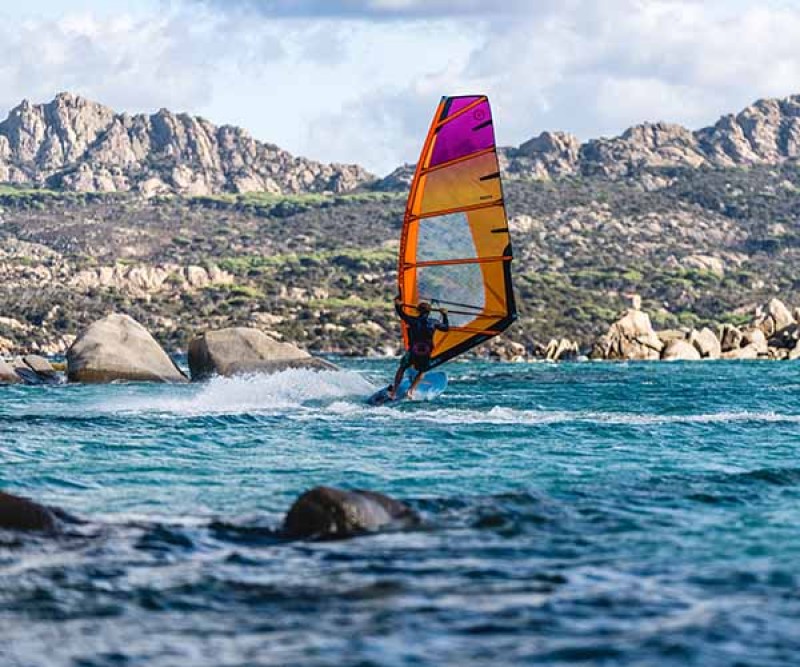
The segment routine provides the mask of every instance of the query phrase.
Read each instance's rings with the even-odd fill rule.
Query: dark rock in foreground
[[[275,538],[296,539],[342,539],[386,529],[412,527],[419,524],[419,517],[412,509],[403,503],[382,494],[365,490],[349,491],[330,487],[320,486],[303,493],[294,503],[286,515],[282,531],[274,533]],[[0,491],[0,530],[35,531],[47,534],[61,533],[62,526],[66,524],[81,524],[85,522],[58,508],[50,508],[25,498]]]
[[[137,322],[127,315],[112,314],[93,324],[81,333],[67,352],[67,374],[70,382],[96,383],[108,383],[116,381],[134,381],[176,383],[188,382],[185,376],[150,334]]]
[[[348,491],[330,487],[320,486],[307,491],[298,498],[288,512],[284,524],[284,536],[292,538],[340,539],[388,528],[413,526],[419,524],[419,519],[415,512],[407,505],[382,494],[363,490]]]
[[[228,377],[248,373],[274,373],[290,368],[335,369],[334,365],[312,356],[294,345],[277,341],[256,329],[241,327],[206,332],[196,337],[190,342],[188,358],[192,381],[204,380],[214,375],[219,375]]]
[[[54,513],[48,508],[27,499],[0,491],[0,529],[27,531],[38,531],[52,533],[57,531],[58,521]]]

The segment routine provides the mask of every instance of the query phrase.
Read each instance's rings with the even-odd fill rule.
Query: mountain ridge
[[[147,196],[163,194],[201,195],[225,193],[269,192],[275,194],[347,192],[375,178],[359,165],[326,164],[294,156],[274,145],[255,140],[243,129],[228,125],[216,126],[203,118],[161,110],[151,115],[119,113],[99,103],[66,92],[43,104],[33,104],[25,100],[14,108],[0,125],[0,182],[43,186],[71,191],[102,192],[134,191]]]
[[[646,122],[630,127],[616,137],[591,139],[582,143],[574,134],[558,131],[545,131],[516,147],[499,148],[500,165],[505,178],[511,180],[553,180],[565,177],[643,178],[658,170],[680,168],[725,168],[794,162],[800,158],[800,94],[787,97],[759,99],[736,114],[725,114],[713,125],[693,131],[675,123],[659,122]],[[384,190],[398,189],[407,186],[413,175],[413,165],[403,165],[379,182],[375,187]]]
[[[0,124],[0,183],[30,184],[68,191],[99,192],[135,192],[147,196],[164,194],[195,195],[260,192],[276,194],[343,193],[366,187],[375,190],[405,190],[413,175],[414,165],[405,164],[380,180],[359,165],[326,164],[293,155],[273,144],[254,140],[244,129],[229,125],[216,126],[201,117],[162,109],[152,114],[117,113],[111,108],[65,91],[46,104],[33,104],[23,99]],[[783,98],[759,99],[736,114],[724,115],[713,125],[693,131],[675,123],[649,122],[634,125],[615,137],[591,139],[582,143],[574,134],[547,130],[515,147],[500,147],[499,154],[502,172],[508,180],[552,180],[567,177],[635,178],[652,188],[666,184],[656,172],[677,168],[724,168],[796,162],[800,156],[800,94]]]
[[[800,94],[781,99],[771,98],[758,100],[738,113],[724,115],[713,125],[693,131],[677,124],[662,122],[647,122],[632,126],[616,137],[593,139],[581,144],[575,136],[567,133],[543,133],[517,148],[505,150],[506,169],[513,178],[514,173],[550,178],[566,175],[621,177],[635,175],[643,169],[664,168],[719,168],[782,163],[800,158]]]

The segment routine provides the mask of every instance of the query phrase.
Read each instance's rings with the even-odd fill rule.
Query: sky
[[[121,111],[152,113],[161,108],[203,116],[216,124],[242,125],[256,138],[316,160],[361,164],[379,176],[416,159],[439,97],[447,94],[486,93],[492,102],[498,143],[515,146],[546,130],[569,131],[584,139],[618,134],[631,125],[645,121],[677,122],[694,129],[714,123],[722,114],[735,112],[759,98],[800,94],[800,0],[135,0],[0,0],[0,119],[23,99],[45,103],[61,90],[77,93]]]

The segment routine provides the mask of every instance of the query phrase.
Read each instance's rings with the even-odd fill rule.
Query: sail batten
[[[410,189],[405,213],[398,264],[398,285],[404,309],[411,314],[416,314],[416,305],[423,300],[432,302],[434,307],[456,305],[450,312],[451,331],[435,333],[431,367],[444,362],[501,333],[517,318],[511,279],[512,249],[504,201],[491,112],[486,95],[443,97],[425,140]],[[409,342],[407,328],[402,324],[406,348]]]
[[[499,206],[504,206],[504,202],[502,199],[485,203],[468,206],[440,210],[418,215],[407,215],[407,220],[411,222],[428,218],[441,216],[456,212],[465,212],[489,208]]]
[[[473,158],[492,153],[494,149],[492,148],[489,148],[448,161],[422,170],[419,175],[423,176],[441,169],[446,168]],[[499,171],[495,173],[499,175]]]
[[[405,264],[406,268],[419,267],[436,266],[483,263],[509,261],[514,258],[508,254],[507,256],[485,257],[463,258],[443,260],[434,260]]]

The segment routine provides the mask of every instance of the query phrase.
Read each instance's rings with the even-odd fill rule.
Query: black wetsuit
[[[410,366],[420,372],[424,372],[428,369],[433,348],[433,339],[435,331],[449,331],[449,324],[447,314],[442,312],[442,322],[429,319],[428,313],[424,313],[417,316],[410,316],[404,312],[400,303],[395,302],[395,308],[399,316],[409,326],[409,348],[400,363],[406,368]]]

